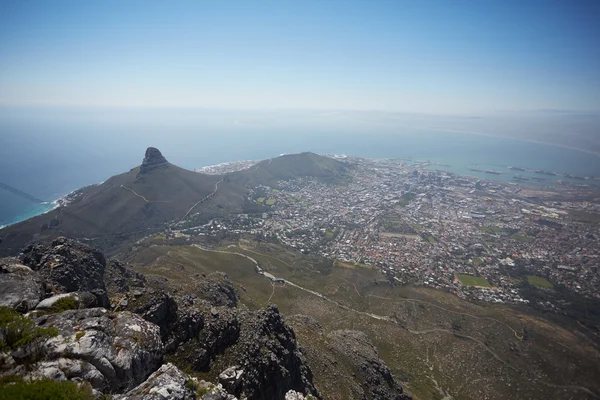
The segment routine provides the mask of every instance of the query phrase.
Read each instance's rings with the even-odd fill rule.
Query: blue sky
[[[600,112],[600,1],[425,1],[310,1],[68,1],[0,1],[0,105],[59,105],[135,107],[196,107],[250,109],[335,109],[401,111],[427,113],[466,113],[505,110],[532,110],[549,109]]]

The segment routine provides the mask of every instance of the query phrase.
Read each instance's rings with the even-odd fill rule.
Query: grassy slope
[[[285,155],[272,159],[262,161],[247,170],[238,172],[231,175],[232,181],[248,184],[261,184],[273,186],[279,180],[285,180],[305,176],[316,177],[330,183],[341,183],[348,179],[347,172],[348,167],[343,163],[329,157],[322,156],[308,152],[303,153]]]
[[[561,389],[530,381],[534,377],[558,385],[581,385],[600,393],[599,369],[600,355],[597,347],[576,330],[568,330],[552,324],[528,310],[501,306],[477,305],[438,290],[384,285],[384,278],[375,269],[330,267],[316,259],[287,251],[273,245],[262,245],[252,248],[261,254],[248,250],[255,244],[244,242],[242,247],[222,247],[221,250],[242,252],[256,259],[266,270],[325,295],[356,310],[387,316],[396,315],[400,324],[378,320],[343,308],[293,287],[279,284],[274,286],[266,279],[255,273],[253,263],[239,256],[202,251],[196,248],[160,246],[138,251],[131,258],[141,272],[165,275],[174,284],[190,285],[190,276],[197,272],[225,271],[236,284],[243,305],[253,309],[262,307],[270,301],[277,304],[286,315],[303,314],[313,316],[325,330],[320,332],[309,324],[290,318],[315,376],[315,382],[326,398],[352,398],[355,394],[351,368],[327,343],[326,332],[338,329],[357,329],[367,333],[394,374],[406,382],[406,387],[419,399],[442,399],[445,393],[456,399],[488,398],[492,399],[515,398],[541,399],[546,398],[588,398],[584,392]],[[475,341],[452,335],[453,328],[456,333],[473,337],[486,345],[503,360],[498,360]],[[451,332],[411,333],[430,329],[443,329]],[[516,337],[523,334],[522,328],[527,331],[527,340],[520,340]],[[184,264],[185,270],[173,268]]]

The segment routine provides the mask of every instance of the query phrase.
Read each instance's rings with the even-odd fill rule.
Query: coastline
[[[502,181],[515,184],[513,177],[514,173],[521,173],[504,169],[510,164],[528,168],[528,173],[532,174],[535,169],[548,170],[551,166],[538,165],[537,161],[533,159],[529,165],[520,165],[518,162],[497,154],[490,155],[490,164],[481,164],[481,159],[470,160],[470,153],[460,158],[445,157],[449,154],[447,150],[434,149],[427,161],[430,165],[423,168],[441,170],[464,176],[469,176],[492,181]],[[597,187],[599,178],[594,178],[600,175],[600,171],[596,171],[600,165],[594,158],[600,156],[600,152],[582,149],[576,147],[541,141],[488,133],[430,127],[428,128],[412,128],[436,133],[441,136],[445,132],[462,135],[479,136],[503,140],[512,140],[523,143],[547,146],[547,152],[552,148],[592,155],[593,162],[587,164],[587,173],[580,171],[570,171],[562,164],[555,172],[562,177],[545,177],[538,179],[531,177],[531,182],[522,185],[544,186],[556,184],[556,179],[565,180],[575,185],[582,182],[571,180],[566,174],[576,175],[594,179],[585,182]],[[34,204],[26,211],[0,222],[0,230],[19,223],[39,215],[45,214],[69,203],[77,192],[88,186],[97,186],[105,181],[83,186],[55,199],[51,202],[44,204]],[[217,163],[193,169],[193,171],[208,174],[221,174],[249,167],[258,161],[242,160]],[[402,159],[422,158],[427,155],[428,151],[414,146],[391,151]],[[501,166],[502,172],[497,175],[484,174],[485,170],[496,170]],[[383,152],[375,150],[380,156],[368,158],[391,158]],[[342,152],[361,158],[358,154],[354,155],[352,150],[341,148]],[[474,166],[483,169],[482,173],[473,173],[470,169]],[[326,151],[322,154],[334,154],[334,151]],[[481,151],[486,149],[485,145],[480,145]],[[280,154],[278,150],[273,150],[273,154]],[[575,157],[572,153],[564,156]]]
[[[37,207],[33,208],[30,212],[15,217],[13,221],[7,222],[0,226],[0,231],[5,228],[22,222],[40,215],[46,214],[62,206],[68,205],[71,200],[71,197],[77,192],[85,187],[93,185],[87,185],[81,188],[77,189],[71,191],[65,195],[61,196],[56,199],[52,201],[36,204]],[[38,210],[38,206],[45,206],[42,210]],[[94,185],[98,185],[102,183],[94,184]]]

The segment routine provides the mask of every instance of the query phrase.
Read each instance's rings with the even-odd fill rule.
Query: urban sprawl
[[[213,221],[201,226],[180,228],[173,233],[179,236],[212,235],[224,232],[241,235],[247,234],[275,241],[305,253],[315,254],[349,264],[376,266],[392,281],[426,285],[451,291],[460,297],[500,303],[528,303],[521,292],[524,284],[544,288],[560,285],[585,297],[600,298],[597,288],[600,284],[600,231],[592,219],[600,210],[597,203],[590,202],[596,189],[563,183],[552,187],[534,187],[462,176],[432,169],[430,164],[397,160],[377,160],[345,157],[344,162],[352,164],[352,179],[347,182],[326,184],[314,178],[303,178],[280,182],[274,187],[259,186],[248,191],[248,200],[262,206],[262,213],[244,214]],[[211,173],[226,173],[236,169],[237,164],[229,163],[202,170]],[[551,309],[556,306],[549,302],[537,305]],[[248,167],[245,162],[237,167]]]

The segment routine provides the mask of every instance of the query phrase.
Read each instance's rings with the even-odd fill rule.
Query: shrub
[[[0,307],[0,350],[6,351],[16,349],[28,345],[34,345],[43,342],[49,338],[58,335],[59,331],[55,328],[44,328],[36,327],[32,320],[23,316],[7,307]]]
[[[186,382],[185,386],[187,389],[193,392],[195,392],[197,389],[197,385],[194,379],[190,379]]]
[[[78,301],[73,297],[69,296],[65,296],[55,301],[50,308],[50,313],[54,314],[73,309],[78,309],[79,305]]]
[[[14,376],[0,379],[0,400],[45,400],[49,399],[58,400],[93,400],[94,397],[89,390],[84,390],[75,383],[64,381],[57,381],[45,379],[41,380],[25,381],[22,377]]]

